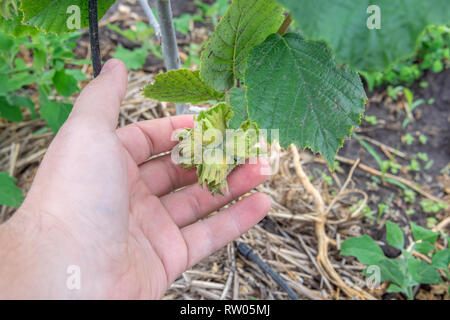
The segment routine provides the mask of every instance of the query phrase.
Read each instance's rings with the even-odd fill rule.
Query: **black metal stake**
[[[238,251],[247,259],[255,263],[262,269],[272,277],[274,281],[282,287],[287,293],[291,299],[295,300],[299,300],[298,296],[287,284],[282,278],[269,267],[257,256],[255,254],[252,249],[243,243],[239,243],[237,247]]]
[[[89,28],[90,36],[91,54],[93,66],[94,73],[94,77],[97,77],[100,73],[102,67],[101,62],[101,57],[99,41],[98,22],[98,5],[97,0],[89,0]]]

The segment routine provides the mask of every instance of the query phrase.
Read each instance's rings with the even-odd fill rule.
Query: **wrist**
[[[0,226],[0,281],[0,298],[22,298],[26,297],[27,283],[32,276],[33,267],[36,263],[37,255],[37,250],[33,247],[36,245],[32,240],[34,232],[31,229],[31,224],[25,221],[25,216],[18,210],[12,218]]]

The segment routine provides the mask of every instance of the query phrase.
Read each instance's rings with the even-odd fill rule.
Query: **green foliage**
[[[422,144],[426,144],[428,140],[427,136],[423,134],[420,134],[419,139],[420,143]]]
[[[220,17],[222,17],[226,12],[230,4],[230,0],[218,0],[214,2],[214,3],[210,5],[197,0],[195,2],[195,3],[200,9],[205,16],[211,18],[213,25],[216,25],[218,22]]]
[[[415,138],[409,133],[408,133],[402,137],[402,142],[406,143],[407,145],[411,145],[415,140]]]
[[[448,269],[450,261],[450,251],[448,248],[441,250],[436,250],[435,243],[438,238],[438,234],[413,223],[411,225],[414,241],[413,249],[433,258],[431,264],[416,258],[408,250],[404,249],[405,243],[404,244],[405,237],[400,227],[396,224],[388,221],[386,225],[386,240],[389,245],[401,250],[402,254],[397,258],[388,258],[384,256],[383,252],[376,242],[369,236],[355,237],[345,240],[341,245],[341,255],[348,255],[356,257],[362,263],[368,265],[374,265],[379,267],[382,282],[391,282],[387,290],[389,292],[403,293],[410,299],[414,299],[413,288],[420,284],[435,284],[443,282],[438,270],[442,269],[448,274]]]
[[[390,221],[387,221],[386,226],[386,238],[387,242],[389,245],[398,249],[403,249],[404,245],[404,237],[402,229],[396,224]]]
[[[345,67],[337,67],[325,43],[305,40],[299,35],[290,33],[283,36],[276,34],[270,36],[260,45],[253,48],[248,59],[248,67],[246,75],[248,110],[250,118],[258,123],[261,128],[279,128],[280,146],[287,147],[292,143],[321,153],[332,167],[335,154],[342,145],[344,138],[350,134],[353,127],[359,124],[361,116],[364,111],[364,104],[366,96],[357,73]]]
[[[76,61],[73,50],[80,33],[65,34],[59,36],[39,33],[32,38],[26,36],[15,38],[0,32],[0,79],[2,83],[0,87],[0,117],[17,122],[22,120],[21,108],[26,108],[30,111],[32,119],[36,119],[38,115],[35,105],[30,98],[23,93],[32,94],[33,90],[22,90],[31,86],[39,93],[40,116],[46,120],[49,127],[56,133],[66,119],[72,107],[67,98],[79,90],[78,82],[87,78],[77,69],[68,69],[69,64],[81,64],[85,61]],[[33,57],[33,61],[27,64],[20,57],[22,50],[28,50]],[[54,89],[61,97],[52,101],[47,97],[52,94]],[[18,95],[17,90],[23,91]]]
[[[186,35],[189,33],[190,29],[190,25],[191,21],[201,21],[203,20],[201,16],[199,15],[193,15],[185,13],[186,14],[181,14],[180,16],[173,19],[174,26],[176,31],[180,32],[181,34]]]
[[[49,100],[46,100],[41,106],[40,113],[42,118],[46,120],[47,124],[51,129],[56,134],[64,122],[65,122],[69,115],[72,109],[72,105],[67,103],[58,102]]]
[[[135,25],[128,29],[123,30],[116,25],[112,24],[107,24],[106,26],[132,42],[143,43],[149,40],[150,36],[155,34],[154,30],[149,24],[142,21],[138,21]]]
[[[12,104],[11,105],[7,98],[8,97],[0,96],[0,117],[13,122],[18,122],[22,121],[22,113],[20,108],[21,107],[16,105]]]
[[[414,191],[410,189],[405,189],[404,191],[403,189],[404,195],[404,199],[405,203],[414,203],[416,199],[416,195]]]
[[[76,78],[66,70],[65,69],[61,69],[56,71],[52,79],[53,84],[55,88],[58,93],[59,94],[65,97],[69,97],[74,93],[78,91],[79,91],[78,82]]]
[[[67,21],[73,13],[67,11],[70,6],[76,6],[80,8],[80,27],[85,28],[89,26],[89,18],[88,1],[84,0],[41,0],[37,1],[33,0],[22,0],[21,10],[24,12],[24,22],[28,23],[45,32],[50,32],[58,34],[66,32],[72,32],[76,30],[70,30],[67,25]],[[109,8],[117,0],[103,0],[98,2],[98,17],[100,20]]]
[[[0,172],[0,205],[6,205],[12,207],[19,207],[24,199],[21,189],[17,187],[14,183],[15,179],[9,176],[9,174],[5,172]]]
[[[200,79],[200,71],[192,71],[185,69],[179,69],[156,75],[154,84],[148,84],[144,90],[144,96],[162,101],[181,103],[196,103],[204,101],[213,100],[221,101],[225,94],[216,91],[211,87]]]
[[[373,116],[365,116],[364,119],[366,122],[372,125],[376,125],[377,123],[377,119],[375,115]]]
[[[422,200],[420,203],[420,204],[422,208],[425,213],[436,213],[442,210],[448,209],[446,208],[448,207],[446,204],[437,202],[430,200]]]
[[[140,47],[130,50],[120,45],[116,47],[113,57],[118,59],[124,62],[129,70],[137,70],[144,66],[147,58],[150,54],[161,60],[163,59],[162,54],[162,50],[159,44],[156,44],[149,40],[149,36],[154,35],[154,29],[148,24],[139,20],[132,28],[124,30],[120,29],[118,26],[111,24],[106,25],[108,28],[116,32],[127,39],[140,45]]]
[[[401,60],[389,66],[384,71],[361,72],[368,84],[369,91],[373,90],[374,86],[378,86],[384,84],[389,84],[396,85],[400,84],[411,85],[416,80],[422,76],[425,70],[431,70],[434,72],[439,72],[450,65],[450,29],[446,25],[429,26],[419,39],[419,43],[413,57]],[[421,87],[428,87],[427,83],[421,82]]]
[[[195,66],[196,67],[200,66],[201,61],[200,60],[200,53],[202,48],[202,44],[198,44],[194,42],[191,42],[187,48],[184,49],[187,50],[188,57],[185,62],[184,60],[183,67],[184,68],[191,68]]]
[[[277,31],[283,20],[283,8],[273,0],[235,0],[230,7],[225,15],[217,25],[213,34],[201,56],[201,76],[204,81],[212,86],[219,91],[227,90],[233,87],[235,79],[239,79],[243,78],[246,66],[247,57],[251,48],[261,43],[269,35]]]
[[[16,37],[20,37],[24,35],[28,35],[33,36],[39,33],[39,30],[33,26],[26,25],[22,22],[23,18],[23,14],[21,10],[14,10],[8,12],[10,13],[0,16],[0,30],[9,35]],[[16,4],[19,4],[18,0]]]
[[[238,129],[242,123],[248,120],[247,104],[245,96],[245,90],[241,88],[233,88],[230,92],[230,105],[233,111],[233,116],[230,120],[230,128],[234,129]]]
[[[119,59],[124,62],[129,70],[137,70],[141,68],[145,64],[148,53],[148,49],[144,47],[139,48],[132,50],[127,49],[120,45],[118,45],[112,57]]]
[[[418,36],[430,21],[439,22],[446,17],[445,10],[439,10],[431,4],[441,3],[445,0],[434,0],[426,3],[413,0],[419,4],[406,6],[402,1],[393,5],[386,0],[381,0],[380,5],[383,17],[382,28],[378,30],[370,30],[366,26],[368,2],[355,4],[352,0],[342,0],[336,3],[323,0],[314,1],[298,0],[278,0],[290,10],[303,35],[291,33],[281,35],[280,27],[285,19],[284,9],[274,0],[234,0],[217,25],[211,38],[207,43],[200,59],[200,78],[217,91],[225,91],[226,102],[233,108],[235,115],[230,121],[230,128],[239,128],[244,120],[249,119],[265,129],[279,129],[279,141],[281,146],[288,147],[291,143],[320,153],[333,168],[335,154],[342,145],[344,140],[360,122],[363,113],[366,96],[358,74],[347,66],[337,63],[348,63],[361,70],[382,69],[390,63],[412,52]],[[389,88],[389,95],[396,99],[399,92],[404,92],[411,112],[423,101],[414,101],[412,93],[403,87]],[[372,151],[384,173],[390,169],[394,174],[401,167],[392,160],[384,161]],[[215,15],[228,1],[216,2],[217,8],[212,10],[210,5],[196,3],[205,15]],[[326,40],[334,51],[336,58],[325,42],[311,40],[306,37]],[[407,189],[403,184],[395,180],[383,177],[381,178]],[[160,95],[153,98],[174,101]],[[160,88],[169,89],[168,85],[162,82]],[[368,117],[369,122],[375,123],[376,119]],[[414,12],[421,19],[412,18]],[[399,20],[405,28],[398,28]],[[185,65],[192,66],[192,61]]]
[[[305,36],[309,38],[327,41],[335,53],[337,62],[350,64],[358,69],[367,71],[384,69],[393,62],[410,55],[415,48],[417,39],[428,24],[439,24],[447,22],[450,15],[450,8],[445,0],[431,0],[427,1],[417,0],[400,1],[380,0],[375,3],[380,9],[381,19],[380,29],[370,29],[366,27],[366,23],[371,14],[366,12],[371,2],[365,1],[343,0],[339,1],[317,0],[313,1],[305,0],[277,0],[288,8]],[[403,27],[398,27],[400,22]]]
[[[10,18],[18,13],[18,5],[17,0],[2,0],[2,2],[0,4],[0,16],[1,16],[5,19],[10,19]]]
[[[357,257],[360,262],[364,264],[371,265],[377,264],[385,256],[382,250],[371,237],[367,235],[362,235],[364,236],[350,238],[341,243],[341,250],[340,254],[345,256],[349,255]]]

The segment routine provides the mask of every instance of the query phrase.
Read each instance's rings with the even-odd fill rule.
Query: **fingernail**
[[[106,72],[108,72],[112,70],[118,65],[118,61],[114,59],[110,60],[108,60],[104,65],[101,70],[100,74],[102,74]]]

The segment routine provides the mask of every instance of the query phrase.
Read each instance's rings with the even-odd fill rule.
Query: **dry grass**
[[[338,254],[340,244],[346,237],[364,235],[362,208],[368,199],[366,192],[357,189],[352,176],[354,171],[362,168],[355,158],[345,169],[340,178],[336,172],[329,172],[322,160],[307,152],[278,149],[272,155],[273,165],[279,154],[279,168],[267,182],[256,188],[272,197],[272,208],[268,217],[241,237],[183,274],[168,290],[165,299],[288,299],[287,294],[255,264],[241,257],[235,247],[237,242],[243,242],[249,246],[298,293],[301,299],[379,299],[386,290],[383,286],[373,290],[367,288],[360,271],[365,268],[352,258],[346,259]],[[29,189],[35,173],[53,137],[50,132],[35,134],[45,126],[44,120],[26,120],[17,124],[8,123],[0,121],[0,171],[7,171],[17,178],[17,183],[26,193]],[[174,105],[144,99],[140,91],[153,77],[152,72],[129,72],[129,84],[126,98],[121,107],[119,125],[121,127],[133,122],[164,117],[174,114]],[[448,297],[441,286],[433,286],[431,290],[419,292],[418,297],[425,299]],[[311,182],[307,175],[313,167],[333,177],[334,182],[332,188],[320,177]],[[0,212],[0,222],[8,218],[14,211],[4,206]],[[352,211],[350,207],[359,201],[360,206]],[[29,115],[25,114],[25,119],[29,119]],[[83,69],[88,74],[89,70]]]

